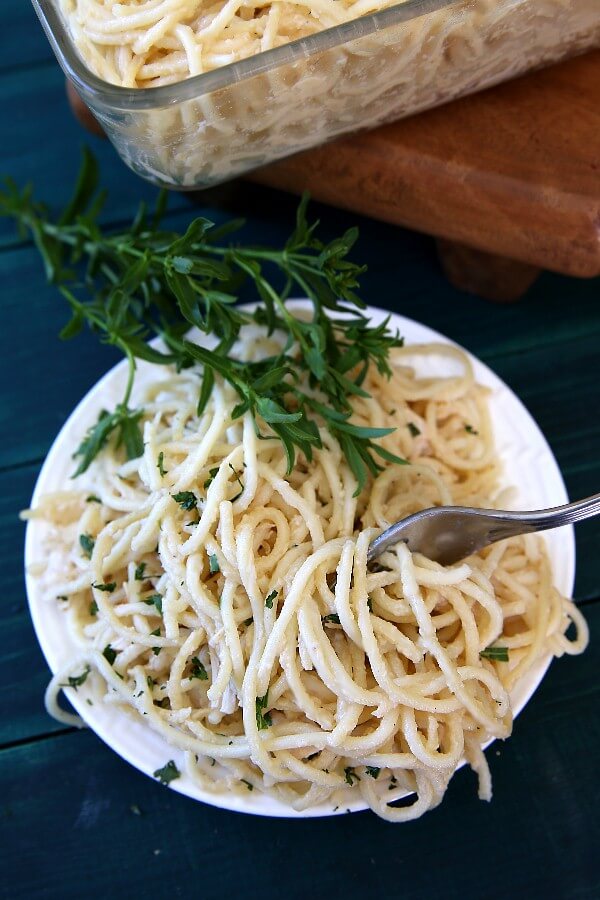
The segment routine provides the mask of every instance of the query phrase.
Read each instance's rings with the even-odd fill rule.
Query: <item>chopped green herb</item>
[[[195,495],[192,491],[183,491],[172,495],[172,497],[180,506],[184,510],[190,511],[189,510],[197,508],[197,499]]]
[[[161,616],[163,611],[162,603],[163,599],[160,594],[154,594],[144,599],[143,603],[150,606],[154,606],[158,612]]]
[[[366,774],[367,774],[374,779],[377,779],[380,773],[380,767],[366,766]]]
[[[160,476],[163,477],[168,473],[164,468],[164,453],[162,450],[158,455],[157,466]]]
[[[112,593],[116,587],[116,582],[111,582],[109,583],[93,583],[91,586],[100,591]]]
[[[93,705],[93,701],[91,699],[87,698],[86,699],[86,703],[90,706],[92,706]]]
[[[156,683],[155,681],[152,677],[148,675],[146,681],[147,679],[147,684],[150,689],[152,689]]]
[[[218,558],[216,554],[209,554],[209,565],[210,573],[216,573],[220,572],[220,568]]]
[[[136,568],[134,576],[135,580],[140,581],[144,580],[144,574],[146,566],[146,562],[140,562]]]
[[[163,697],[162,699],[153,701],[154,705],[160,708],[167,709],[171,709],[170,701],[168,697]]]
[[[68,602],[68,597],[65,595],[57,595],[57,597],[56,599],[63,602]]]
[[[393,790],[397,785],[397,780],[396,778],[393,774],[390,779],[390,784],[389,782],[388,790]]]
[[[159,780],[163,784],[168,786],[172,781],[180,777],[181,774],[173,760],[169,760],[163,767],[154,771],[153,776]]]
[[[219,467],[214,467],[209,470],[209,477],[205,481],[203,485],[204,489],[208,489],[214,479],[219,471]]]
[[[190,676],[190,678],[195,678],[201,680],[208,680],[208,674],[206,668],[197,656],[193,656],[192,659],[192,666]]]
[[[254,786],[248,781],[247,780],[242,778],[241,781],[243,783],[246,785],[248,790],[251,791],[252,791]]]
[[[345,781],[351,786],[353,786],[355,782],[359,782],[360,778],[355,772],[353,767],[345,767],[344,770]]]
[[[412,422],[408,422],[407,426],[411,435],[411,436],[415,437],[421,434],[421,433],[420,429]]]
[[[270,713],[265,713],[263,712],[268,704],[268,689],[264,696],[256,698],[256,723],[259,731],[267,728],[272,725],[272,719]]]
[[[236,479],[240,487],[240,491],[231,499],[231,502],[234,502],[242,495],[244,488],[243,482],[241,480],[240,475],[230,462],[229,467],[236,477]]]
[[[480,433],[476,430],[475,430],[473,426],[469,424],[465,424],[465,431],[473,435],[477,435]]]
[[[75,676],[68,676],[68,683],[62,684],[61,683],[61,687],[66,687],[68,686],[73,688],[77,691],[78,687],[85,683],[89,674],[91,670],[89,665],[87,665],[81,675]]]
[[[307,762],[311,761],[317,757],[319,756],[322,751],[321,750],[317,750],[308,756],[303,759],[303,762]]]
[[[101,498],[95,495],[90,495],[86,497],[86,503],[94,502],[97,503],[101,504],[102,502]]]
[[[163,647],[157,646],[155,646],[151,648],[154,654],[154,655],[158,655]],[[151,636],[160,636],[160,627],[150,632]]]
[[[503,646],[495,646],[489,645],[485,650],[480,651],[479,656],[486,659],[497,661],[508,662],[509,660],[509,651],[507,647]]]
[[[246,627],[253,623],[253,618],[252,616],[248,618],[242,623],[246,626]]]
[[[270,609],[273,608],[273,601],[277,598],[279,591],[274,590],[266,597],[265,602],[265,606]]]
[[[114,664],[117,654],[117,653],[112,647],[110,643],[102,650],[102,654],[111,666]]]
[[[340,620],[339,615],[334,613],[335,614],[329,614],[321,618],[324,625],[331,624],[340,624]]]
[[[95,616],[97,614],[98,610],[98,606],[96,601],[92,600],[89,607],[89,613],[91,616]]]
[[[95,540],[88,533],[84,533],[79,536],[79,542],[85,556],[89,559],[91,558],[95,544]]]

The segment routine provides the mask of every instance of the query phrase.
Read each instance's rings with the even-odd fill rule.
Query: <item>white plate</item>
[[[514,393],[485,365],[469,354],[477,381],[491,389],[489,401],[497,448],[504,465],[503,483],[518,488],[514,508],[527,509],[547,507],[567,502],[567,493],[556,461],[539,427]],[[173,758],[183,774],[183,755],[144,724],[112,706],[87,705],[81,693],[71,694],[70,702],[95,733],[123,758],[148,775]],[[102,408],[112,408],[122,395],[126,377],[126,365],[124,361],[107,373],[80,402],[58,435],[42,467],[31,501],[34,507],[42,494],[60,489],[69,479],[73,470],[72,454],[87,428],[95,421]],[[31,614],[39,642],[50,668],[55,671],[67,662],[74,649],[66,625],[65,615],[56,604],[43,601],[36,579],[27,574],[26,582]],[[180,778],[171,783],[172,788],[190,797],[226,809],[261,815],[300,818],[335,814],[332,806],[324,805],[298,813],[278,801],[257,791],[240,796],[228,793],[214,794],[201,790],[184,773]],[[574,581],[575,549],[573,528],[565,528],[545,535],[552,565],[555,585],[567,596],[571,595]],[[406,344],[433,342],[453,343],[423,324],[392,314],[390,324],[404,336]],[[523,708],[538,686],[551,662],[549,656],[538,662],[511,694],[515,716]],[[25,557],[26,567],[40,560],[42,542],[47,525],[38,520],[31,520],[27,527]],[[453,363],[444,356],[427,361],[427,374],[446,375],[453,373]],[[140,362],[136,382],[138,390],[146,380],[164,376],[165,369]],[[377,324],[389,313],[370,307],[368,313]],[[365,809],[359,800],[339,811]],[[415,368],[423,370],[423,361],[415,357]]]

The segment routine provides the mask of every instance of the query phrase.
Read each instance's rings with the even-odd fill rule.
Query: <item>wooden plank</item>
[[[600,603],[587,610],[595,642],[585,656],[556,662],[538,693],[516,723],[512,738],[487,750],[496,790],[491,806],[477,800],[474,775],[464,769],[454,779],[442,806],[414,824],[391,826],[366,813],[335,818],[295,821],[250,818],[196,803],[152,782],[124,763],[89,732],[72,733],[0,751],[1,823],[12,850],[3,865],[4,891],[0,896],[14,900],[33,900],[44,897],[79,900],[86,892],[95,897],[111,897],[117,882],[122,896],[164,898],[189,897],[191,884],[197,883],[203,900],[219,900],[226,894],[237,897],[241,889],[248,898],[283,896],[292,900],[315,896],[349,900],[375,896],[419,900],[425,897],[446,897],[450,900],[505,900],[506,896],[593,900],[600,890],[597,847],[600,840],[598,758],[600,739],[600,684],[597,678]]]
[[[112,222],[125,221],[132,217],[141,199],[153,202],[157,194],[156,188],[128,171],[109,142],[84,134],[72,115],[65,94],[63,73],[56,62],[41,70],[37,68],[12,70],[0,74],[0,101],[6,117],[10,117],[10,140],[2,142],[0,176],[10,175],[20,186],[32,181],[35,185],[37,197],[56,209],[63,208],[72,191],[81,158],[81,147],[85,142],[92,148],[101,165],[103,185],[119,187],[111,194],[110,204],[104,214],[104,220]],[[10,220],[0,218],[0,247],[21,243]],[[190,201],[185,193],[171,195],[170,206],[172,210],[189,207]],[[40,140],[44,145],[40,154]]]
[[[0,30],[0,72],[15,68],[22,68],[40,65],[55,58],[31,3],[20,0],[2,0],[2,7],[5,26]],[[40,73],[39,78],[45,77]]]
[[[23,575],[23,547],[25,526],[18,518],[18,511],[28,506],[39,467],[34,465],[0,473],[0,542],[2,561],[2,602],[0,606],[0,632],[2,636],[2,651],[0,655],[0,682],[3,686],[0,696],[0,745],[55,731],[64,730],[64,726],[54,721],[46,714],[43,703],[43,694],[49,678],[49,672],[40,650],[29,615]]]

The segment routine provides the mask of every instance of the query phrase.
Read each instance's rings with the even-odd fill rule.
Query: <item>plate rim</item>
[[[364,311],[371,319],[382,321],[389,316],[390,324],[400,331],[425,331],[426,338],[408,338],[413,343],[439,343],[456,347],[466,354],[474,369],[475,378],[479,380],[477,370],[508,393],[511,401],[516,403],[526,418],[528,427],[534,431],[552,467],[558,503],[568,502],[568,496],[561,470],[545,434],[519,396],[483,361],[457,342],[422,322],[382,308],[368,305]],[[230,811],[267,817],[297,819],[325,817],[368,810],[368,806],[360,801],[354,801],[340,809],[320,805],[307,810],[297,811],[261,791],[255,798],[224,792],[212,793],[201,788],[182,771],[181,778],[173,781],[169,787],[192,800]],[[47,453],[36,480],[30,503],[31,508],[46,490],[45,484],[57,459],[64,455],[65,434],[85,409],[106,392],[106,388],[126,372],[127,360],[123,359],[110,368],[81,398],[62,425]],[[40,649],[52,674],[58,668],[52,648],[43,623],[43,605],[37,596],[36,579],[27,569],[35,560],[33,555],[36,544],[36,520],[29,520],[26,529],[24,550],[25,580],[29,612]],[[116,747],[102,725],[94,722],[94,714],[81,696],[74,694],[69,701],[89,729],[115,753],[139,772],[155,780],[150,768],[144,766],[125,747]],[[550,653],[536,661],[530,671],[523,699],[514,705],[513,722],[536,692],[554,657]],[[572,595],[575,578],[576,549],[574,527],[568,525],[562,532],[566,571],[565,582],[569,584],[568,593]],[[299,309],[308,307],[305,299],[288,300],[288,306]],[[260,304],[240,304],[241,309],[251,310]],[[161,738],[175,755],[183,753]],[[158,737],[146,723],[138,723]],[[484,744],[484,749],[494,743],[492,739]],[[154,339],[151,344],[158,344],[160,339]],[[128,715],[116,709],[117,714]],[[457,769],[465,765],[464,759]]]

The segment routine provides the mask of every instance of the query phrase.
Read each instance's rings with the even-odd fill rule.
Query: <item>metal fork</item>
[[[391,526],[371,542],[368,552],[368,560],[373,561],[386,550],[400,541],[405,541],[411,551],[418,552],[444,565],[453,564],[492,543],[512,536],[551,529],[575,523],[594,516],[600,513],[600,493],[582,500],[549,509],[524,512],[518,512],[462,507],[443,506],[426,509],[411,515]]]

